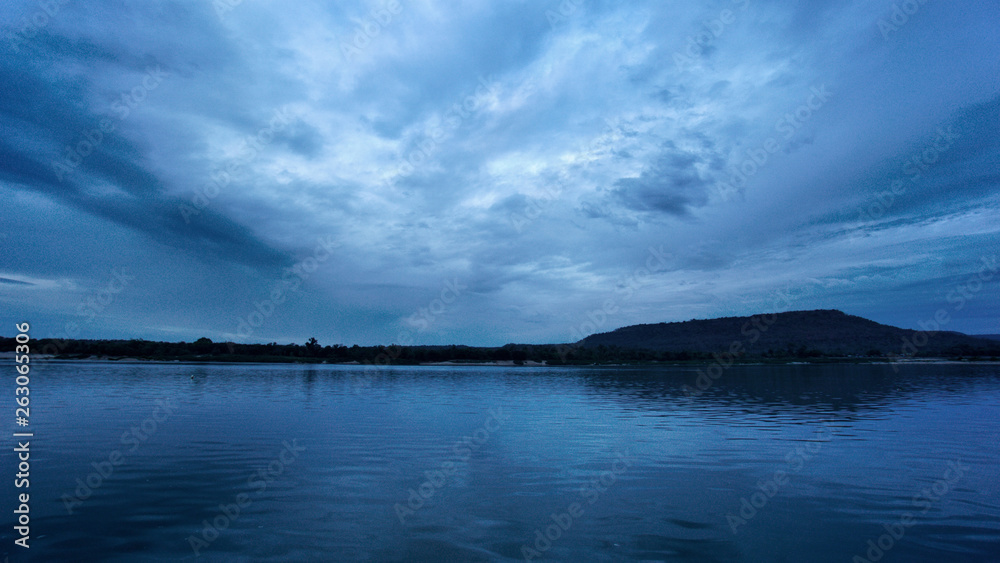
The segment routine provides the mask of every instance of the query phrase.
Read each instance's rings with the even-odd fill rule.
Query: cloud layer
[[[973,293],[965,283],[1000,254],[997,214],[1000,177],[999,5],[988,0],[963,4],[736,0],[620,3],[596,0],[465,2],[399,0],[341,3],[232,0],[130,3],[10,1],[0,14],[0,194],[6,202],[0,215],[0,298],[16,322],[32,321],[39,336],[301,342],[313,335],[325,344],[562,342],[625,325],[770,311],[780,290],[797,295],[794,309],[833,308],[911,329],[943,307],[952,311],[951,330],[1000,334],[996,276]],[[961,288],[969,295],[960,311],[949,297]]]

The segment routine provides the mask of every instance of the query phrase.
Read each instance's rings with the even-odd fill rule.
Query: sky
[[[377,0],[344,2],[245,0],[150,1],[6,0],[0,10],[0,288],[5,336],[15,335],[14,323],[30,322],[34,337],[301,343],[314,336],[322,345],[558,343],[629,325],[810,309],[836,309],[902,328],[926,328],[942,310],[940,328],[976,334],[1000,333],[1000,55],[1000,2],[828,0],[516,1]]]

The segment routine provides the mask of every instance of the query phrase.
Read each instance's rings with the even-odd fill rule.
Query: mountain
[[[927,333],[889,326],[836,310],[811,310],[751,316],[629,326],[605,333],[591,335],[576,344],[590,349],[602,346],[669,352],[711,353],[728,351],[736,342],[739,355],[763,356],[780,355],[812,356],[825,355],[839,356],[862,355],[920,355],[925,356],[948,355],[1000,355],[1000,343],[951,331]]]
[[[986,339],[996,341],[1000,341],[1000,334],[982,334],[980,335],[972,335],[977,338]]]
[[[502,347],[436,346],[348,346],[340,344],[321,346],[313,337],[304,344],[244,344],[200,338],[193,342],[154,342],[142,340],[95,340],[33,339],[33,353],[58,359],[135,359],[194,362],[281,362],[362,364],[366,366],[407,365],[442,362],[527,365],[542,363],[553,365],[628,364],[659,362],[711,362],[714,355],[735,349],[734,355],[754,361],[816,358],[820,361],[832,361],[845,356],[879,356],[890,359],[897,356],[964,357],[1000,357],[1000,335],[990,339],[953,332],[924,333],[885,325],[835,310],[816,310],[682,322],[638,325],[590,336],[574,344],[508,344]],[[0,336],[0,359],[13,356],[17,340]]]

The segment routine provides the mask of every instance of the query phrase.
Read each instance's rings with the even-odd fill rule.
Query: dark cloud
[[[372,29],[370,3],[242,3],[220,16],[210,2],[68,3],[40,29],[25,28],[22,19],[39,10],[32,0],[13,0],[0,19],[0,195],[7,202],[0,212],[0,300],[57,335],[81,302],[124,266],[136,279],[87,330],[92,337],[235,338],[237,323],[269,297],[289,268],[312,269],[250,339],[389,343],[454,280],[467,288],[415,336],[418,341],[500,345],[511,340],[564,341],[609,298],[620,308],[606,327],[754,312],[776,290],[803,288],[797,308],[836,308],[909,327],[946,302],[947,288],[999,249],[1000,127],[998,4],[984,0],[954,6],[926,2],[905,26],[884,37],[877,24],[890,8],[858,1],[587,2],[551,22],[546,13],[560,5],[523,1],[443,5],[401,2],[402,11]],[[951,325],[956,330],[999,332],[984,311],[996,311],[995,281]],[[905,167],[951,125],[961,136],[933,156],[912,183]],[[322,262],[308,262],[329,236],[338,244]],[[814,87],[834,92],[827,101],[808,107]],[[640,284],[634,272],[663,260]],[[727,8],[736,18],[721,27],[713,22]],[[908,183],[901,193],[886,195],[898,178]],[[115,126],[95,140],[103,119]],[[97,144],[84,158],[70,153]],[[152,88],[150,72],[165,76]]]
[[[138,112],[147,97],[155,96],[167,72],[154,56],[137,54],[123,45],[113,48],[86,41],[44,36],[33,44],[34,58],[6,58],[0,67],[0,119],[11,126],[0,144],[0,179],[44,195],[93,216],[124,226],[169,246],[217,260],[232,260],[259,265],[282,265],[288,259],[229,218],[209,210],[193,223],[185,222],[178,208],[187,201],[167,194],[156,171],[152,170],[146,156],[158,136],[173,132],[148,130],[145,139],[133,140],[129,119],[133,111]],[[128,98],[106,100],[100,83],[108,74],[136,74],[133,88],[123,91]],[[92,77],[79,71],[53,77],[50,67],[54,60],[60,67],[96,68],[102,71]],[[106,102],[95,110],[89,109],[103,97]]]
[[[654,162],[636,178],[622,178],[615,182],[615,188],[610,192],[622,205],[631,210],[658,213],[675,216],[684,216],[689,214],[691,208],[703,205],[707,202],[710,182],[702,176],[697,166],[706,164],[703,157],[678,149],[673,142],[667,142]]]

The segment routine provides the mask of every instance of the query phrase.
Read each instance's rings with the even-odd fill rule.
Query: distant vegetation
[[[799,360],[820,361],[882,359],[905,357],[1000,358],[1000,341],[974,337],[954,332],[925,333],[888,326],[837,311],[820,310],[776,314],[630,326],[607,333],[592,335],[574,344],[532,345],[510,344],[502,347],[436,346],[369,346],[321,345],[314,338],[303,344],[242,344],[214,342],[207,338],[177,343],[140,340],[66,340],[44,339],[34,342],[32,350],[35,354],[49,354],[65,359],[97,357],[199,362],[312,362],[410,365],[447,361],[480,363],[511,362],[518,364],[533,362],[560,365],[711,361],[719,355],[738,350],[734,355],[738,361],[780,361]],[[0,351],[13,351],[16,343],[13,338],[0,338]]]
[[[741,343],[746,355],[764,357],[920,356],[926,357],[983,356],[1000,355],[1000,343],[955,332],[941,331],[932,333],[896,328],[834,310],[813,310],[764,315],[629,326],[607,333],[591,335],[579,343],[588,348],[604,346],[681,353],[726,352],[735,343]]]

